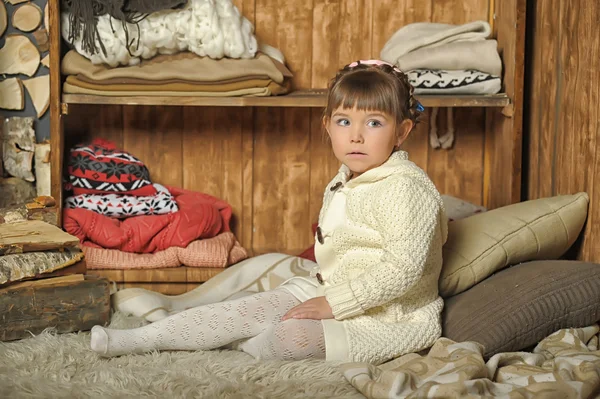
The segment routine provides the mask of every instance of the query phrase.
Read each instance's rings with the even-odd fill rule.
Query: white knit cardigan
[[[332,308],[335,319],[344,321],[351,360],[379,363],[400,355],[421,350],[431,346],[441,334],[441,315],[443,300],[438,294],[438,280],[442,264],[442,247],[447,237],[447,221],[441,196],[425,172],[409,160],[406,151],[397,151],[384,164],[348,181],[351,172],[345,165],[326,188],[319,220],[320,224],[340,181],[347,188],[346,225],[332,232],[332,244],[340,265],[328,278],[325,296]]]

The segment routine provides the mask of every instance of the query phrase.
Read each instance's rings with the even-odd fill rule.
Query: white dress
[[[332,240],[335,230],[346,223],[346,197],[348,189],[343,186],[336,191],[327,211],[323,217],[323,221],[319,227],[323,238],[323,244],[316,239],[314,248],[316,260],[319,266],[312,274],[321,273],[322,285],[316,277],[294,277],[285,281],[280,287],[287,290],[302,302],[320,296],[324,296],[325,289],[328,285],[328,278],[338,266],[340,260],[333,251]],[[343,322],[332,319],[322,320],[326,347],[326,360],[337,361],[349,361],[348,340]]]

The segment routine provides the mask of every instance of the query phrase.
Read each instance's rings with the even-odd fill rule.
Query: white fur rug
[[[55,334],[45,332],[37,336],[19,341],[0,343],[0,398],[111,398],[138,397],[161,398],[363,398],[345,379],[334,363],[313,360],[293,362],[273,361],[258,361],[245,353],[225,350],[201,352],[167,352],[144,355],[132,355],[109,359],[101,358],[89,349],[89,333],[69,334]],[[136,327],[145,324],[141,319],[126,317],[117,312],[112,319],[111,327],[118,328]]]

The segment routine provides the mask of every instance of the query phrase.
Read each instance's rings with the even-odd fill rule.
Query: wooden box
[[[50,327],[55,327],[57,332],[64,333],[89,330],[95,325],[107,325],[110,315],[110,288],[108,280],[94,276],[73,275],[26,282],[0,289],[0,341],[7,341],[30,337],[30,333],[37,334]]]

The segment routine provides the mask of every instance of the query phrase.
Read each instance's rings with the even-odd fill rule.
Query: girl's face
[[[347,166],[352,172],[351,178],[355,178],[365,172],[381,165],[387,160],[393,151],[405,141],[412,127],[412,121],[406,119],[398,126],[394,118],[386,113],[344,108],[340,108],[333,111],[331,118],[325,120],[324,124],[332,143],[333,151],[338,160]]]

